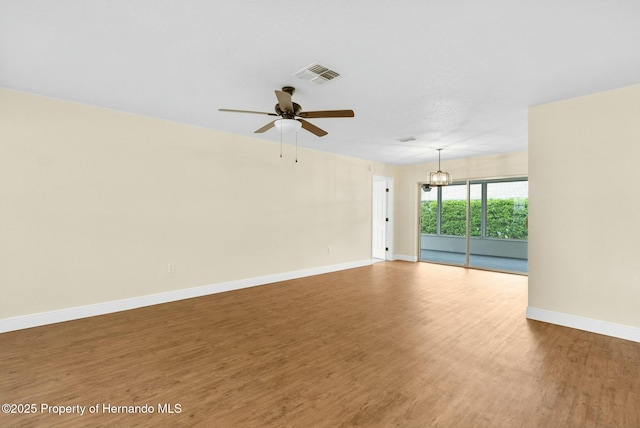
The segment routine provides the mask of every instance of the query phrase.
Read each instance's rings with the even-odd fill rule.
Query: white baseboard
[[[394,254],[392,260],[406,261],[409,262],[417,262],[417,256],[412,256],[400,254]]]
[[[271,283],[321,274],[371,265],[371,259],[282,273],[215,284],[148,295],[131,298],[64,309],[9,318],[0,319],[0,333],[18,330],[95,316],[143,307],[240,289],[263,285]]]
[[[640,342],[640,328],[617,324],[599,320],[546,310],[532,307],[527,307],[526,312],[526,318],[577,329],[636,342]]]

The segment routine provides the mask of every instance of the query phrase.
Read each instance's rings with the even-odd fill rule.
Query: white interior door
[[[386,259],[386,214],[387,208],[386,185],[386,181],[374,181],[373,184],[372,207],[372,258]]]

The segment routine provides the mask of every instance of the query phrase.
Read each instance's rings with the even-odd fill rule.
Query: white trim
[[[131,298],[45,312],[9,318],[0,319],[0,333],[18,330],[95,316],[191,298],[257,286],[283,281],[371,265],[371,259],[288,272],[227,282],[136,297]]]
[[[411,262],[417,262],[417,256],[412,256],[400,254],[394,254],[392,260],[397,260]]]
[[[526,312],[526,317],[530,319],[586,331],[613,337],[619,338],[636,342],[640,342],[640,328],[607,322],[595,319],[588,318],[557,312],[531,307],[527,307]]]

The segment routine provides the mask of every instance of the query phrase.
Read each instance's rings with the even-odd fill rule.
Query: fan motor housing
[[[300,105],[294,102],[292,102],[294,110],[293,112],[288,112],[284,111],[281,109],[279,104],[275,104],[275,111],[278,115],[283,117],[285,119],[292,119],[300,113],[302,109]]]

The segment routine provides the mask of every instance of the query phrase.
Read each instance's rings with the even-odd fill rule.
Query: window
[[[432,187],[427,193],[423,189],[421,195],[421,233],[426,234],[437,234],[438,216],[438,190]]]
[[[466,185],[462,184],[453,184],[438,188],[441,193],[441,199],[440,234],[454,236],[466,236],[466,202],[467,198],[466,193]]]
[[[525,178],[516,180],[488,181],[477,181],[470,184],[470,219],[469,229],[471,237],[518,240],[528,240],[527,226],[528,208],[528,182]],[[466,236],[466,213],[467,189],[466,184],[457,184],[435,188],[428,192],[422,191],[421,202],[421,234],[448,236]]]
[[[482,236],[482,219],[483,215],[482,198],[482,184],[470,184],[470,236],[474,237],[478,237]]]
[[[486,236],[490,238],[507,239],[515,239],[524,240],[528,239],[527,223],[528,209],[528,181],[516,181],[514,182],[505,182],[487,183]]]

